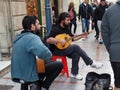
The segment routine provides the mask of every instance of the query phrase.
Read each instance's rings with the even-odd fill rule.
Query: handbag
[[[85,86],[85,90],[113,90],[113,88],[114,87],[110,86],[111,82],[111,78],[110,74],[107,73],[99,74],[95,72],[89,72],[86,77]]]
[[[38,73],[45,73],[45,64],[44,60],[37,58],[36,57],[37,69]]]

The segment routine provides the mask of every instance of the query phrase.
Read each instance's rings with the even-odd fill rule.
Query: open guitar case
[[[97,74],[99,73],[94,72],[90,72],[86,75],[85,86],[85,90],[113,90],[113,88],[114,87],[110,86],[111,82],[111,75],[107,73]]]

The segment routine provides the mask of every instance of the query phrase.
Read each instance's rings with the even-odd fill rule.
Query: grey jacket
[[[105,45],[110,57],[110,60],[113,62],[120,62],[120,0],[118,1],[117,2],[117,3],[108,8],[108,9],[105,13],[102,20],[101,29],[102,37]]]

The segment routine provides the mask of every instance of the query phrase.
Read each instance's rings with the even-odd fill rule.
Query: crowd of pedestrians
[[[88,34],[89,36],[90,30],[90,29],[95,30],[95,38],[98,40],[99,44],[103,44],[103,42],[101,34],[101,27],[100,29],[102,18],[103,16],[108,7],[112,5],[114,3],[110,2],[109,4],[106,0],[100,0],[99,4],[98,2],[89,3],[89,0],[85,0],[79,5],[78,16],[78,21],[81,22],[82,26],[82,33],[86,33],[86,37],[85,37],[86,39]],[[77,20],[75,8],[74,9],[75,5],[74,2],[70,2],[69,4],[68,11],[69,15],[70,13],[71,18],[71,22],[70,27],[72,32],[73,31],[71,27],[74,25],[74,33],[72,34],[76,34],[77,23],[76,19]],[[89,22],[91,21],[92,23]],[[91,24],[91,29],[90,27]]]

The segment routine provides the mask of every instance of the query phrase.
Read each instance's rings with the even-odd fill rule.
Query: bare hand
[[[63,47],[66,43],[66,41],[64,40],[59,40],[59,43],[63,44],[62,45]]]
[[[81,37],[82,38],[86,38],[88,34],[87,32],[86,32],[82,34]]]

